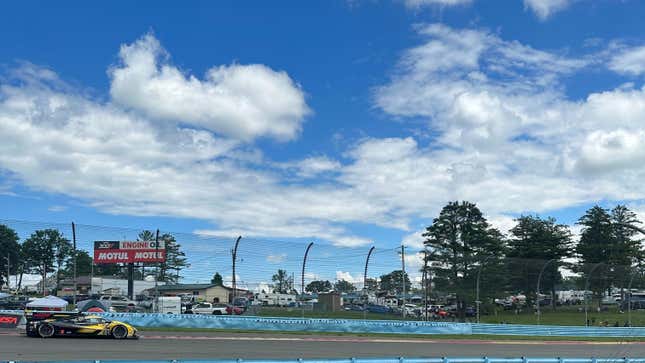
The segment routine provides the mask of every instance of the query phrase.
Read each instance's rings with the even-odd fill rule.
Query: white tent
[[[65,308],[68,304],[68,302],[64,300],[54,296],[50,295],[42,298],[38,298],[31,301],[25,306],[28,308],[38,308],[57,309],[61,309]]]

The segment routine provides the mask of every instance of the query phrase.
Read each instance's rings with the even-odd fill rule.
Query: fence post
[[[364,300],[363,307],[363,317],[364,321],[366,319],[367,307],[367,301],[368,297],[366,291],[367,293],[367,274],[370,257],[375,248],[376,247],[372,246],[369,251],[366,260],[364,272],[364,276],[363,295]]]
[[[591,279],[593,272],[600,266],[605,264],[603,263],[599,263],[594,265],[594,266],[589,273],[586,280],[584,293],[585,299],[585,326],[589,327],[588,312],[588,302],[587,295],[586,293],[589,287],[590,277]],[[593,294],[592,292],[592,296],[593,298]]]
[[[631,304],[632,306],[631,298],[632,300],[631,288],[633,281],[634,278],[636,274],[641,272],[638,268],[636,272],[632,271],[632,272],[628,286],[628,292],[629,296],[628,303],[628,324],[631,328],[632,325],[631,318]],[[625,296],[623,296],[623,301],[621,302],[624,302],[625,298]]]
[[[78,293],[77,288],[77,254],[76,235],[76,231],[75,224],[76,223],[72,222],[72,228],[73,250],[74,255],[73,260],[73,278],[74,284],[73,282],[74,290],[73,301],[74,307],[77,303],[76,298]],[[9,276],[6,277],[9,278]]]
[[[312,241],[307,247],[304,256],[302,265],[301,284],[301,298],[302,316],[304,319],[305,311],[304,304],[303,304],[305,292],[305,287],[304,283],[305,275],[305,267],[307,259],[308,254],[311,248],[314,244]]]
[[[236,259],[238,246],[240,241],[242,237],[238,236],[235,243],[234,247],[232,251],[232,281],[233,295],[231,303],[233,303],[234,304],[236,296],[237,291],[236,286]]]
[[[540,325],[541,314],[540,307],[540,285],[542,276],[547,266],[551,263],[557,260],[555,259],[549,259],[543,266],[538,276],[536,292],[536,296],[537,318],[537,325]],[[554,299],[553,295],[551,299]]]
[[[495,256],[486,256],[480,264],[478,268],[476,280],[476,302],[475,300],[476,306],[476,322],[480,324],[480,303],[481,305],[480,296],[480,279],[481,271],[483,267],[488,260]]]

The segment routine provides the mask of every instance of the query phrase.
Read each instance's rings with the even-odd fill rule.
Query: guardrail
[[[490,358],[486,357],[480,358],[411,358],[397,357],[399,358],[358,358],[336,359],[252,359],[248,360],[236,359],[230,359],[224,360],[220,359],[210,360],[146,360],[142,361],[130,360],[117,360],[101,361],[97,360],[85,361],[62,361],[40,362],[41,363],[99,363],[103,362],[110,363],[240,363],[244,362],[253,363],[355,363],[645,363],[645,358]],[[18,363],[18,361],[0,361],[0,363]]]
[[[122,321],[138,327],[151,328],[221,329],[258,331],[317,332],[342,333],[375,333],[431,335],[435,334],[466,335],[507,335],[530,336],[587,337],[645,338],[645,327],[593,327],[571,326],[501,324],[484,324],[386,320],[330,319],[239,316],[191,315],[124,313],[101,313],[107,318]],[[0,311],[0,313],[23,313],[18,311]]]

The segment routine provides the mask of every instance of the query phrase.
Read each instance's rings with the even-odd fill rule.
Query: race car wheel
[[[46,323],[38,325],[38,335],[43,338],[48,338],[53,336],[55,332],[55,329],[52,324]]]
[[[216,310],[211,314],[216,315],[222,315],[222,312],[218,310]]]
[[[123,339],[127,338],[128,335],[128,331],[126,327],[121,325],[118,325],[112,329],[112,336],[116,339]]]

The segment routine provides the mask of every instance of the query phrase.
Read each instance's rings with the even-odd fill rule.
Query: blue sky
[[[414,249],[420,248],[419,232],[448,200],[465,199],[478,203],[492,223],[505,231],[519,213],[555,216],[562,223],[571,224],[595,202],[609,207],[623,202],[645,216],[643,177],[645,156],[645,34],[641,31],[645,5],[638,1],[513,0],[498,2],[479,0],[340,0],[312,2],[192,2],[180,5],[164,2],[134,7],[128,2],[55,4],[29,1],[2,5],[0,13],[0,145],[0,219],[82,223],[92,225],[151,228],[226,237],[240,235],[261,239],[318,243],[365,250],[371,245],[388,250],[404,243]],[[200,280],[204,274],[195,269],[189,277]]]

